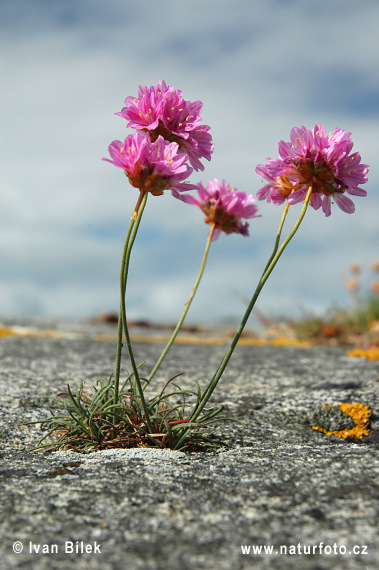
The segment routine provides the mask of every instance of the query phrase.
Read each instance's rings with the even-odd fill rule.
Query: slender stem
[[[257,299],[263,287],[285,249],[296,233],[305,215],[312,190],[310,186],[302,209],[298,219],[293,228],[275,254],[270,264],[265,270],[249,304],[244,316],[228,350],[216,373],[202,397],[200,405],[195,414],[191,419],[196,419],[213,392],[238,342]]]
[[[139,197],[134,210],[133,212],[132,219],[136,219],[138,215],[139,209],[144,198],[146,194],[147,193],[141,190],[140,191]]]
[[[127,323],[125,299],[128,271],[131,252],[136,237],[148,196],[148,192],[144,192],[142,199],[140,197],[133,215],[133,219],[138,206],[138,210],[131,236],[127,245],[125,256],[123,256],[121,268],[120,279],[121,301],[120,313],[127,349],[139,395],[144,412],[147,426],[151,432],[150,415],[145,399],[144,393],[139,375],[138,368],[136,364],[132,347]]]
[[[200,400],[194,409],[190,416],[191,421],[195,421],[200,414],[213,392],[217,385],[229,361],[241,335],[257,299],[263,287],[285,249],[297,231],[305,215],[312,192],[312,187],[309,187],[300,215],[293,228],[281,246],[276,252],[272,259],[271,263],[266,268],[259,282],[236,333],[224,357],[215,374],[209,383]],[[187,429],[183,434],[176,446],[178,448],[182,445]]]
[[[272,254],[269,259],[263,272],[262,277],[270,265],[278,249],[281,235],[284,223],[285,220],[288,212],[289,207],[289,203],[287,202],[283,210],[282,217],[279,225],[274,247]]]
[[[116,366],[115,371],[114,394],[114,401],[115,405],[118,401],[119,391],[119,384],[121,363],[122,345],[123,347],[122,338],[123,329],[122,310],[122,305],[121,300],[125,295],[125,290],[123,282],[121,282],[121,276],[123,277],[124,273],[123,269],[131,234],[135,221],[134,215],[132,216],[128,230],[126,235],[122,257],[121,269],[120,276],[120,304],[118,324],[117,339]]]
[[[118,326],[117,354],[116,359],[116,372],[115,379],[114,402],[117,403],[119,394],[119,384],[121,357],[122,339],[122,333],[124,332],[127,348],[135,380],[144,412],[147,425],[151,432],[150,416],[146,402],[131,344],[129,332],[127,324],[125,300],[126,288],[129,264],[132,249],[138,230],[147,199],[148,193],[141,191],[130,223],[125,241],[121,263],[120,278],[120,310]]]
[[[162,363],[164,359],[175,339],[179,331],[188,312],[190,306],[195,295],[204,271],[210,247],[215,228],[214,223],[211,227],[207,240],[206,246],[203,257],[199,273],[187,302],[185,304],[183,312],[168,342],[154,367],[149,376],[146,382],[150,382]]]

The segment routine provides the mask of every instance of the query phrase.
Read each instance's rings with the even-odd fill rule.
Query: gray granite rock
[[[1,540],[0,568],[67,569],[199,570],[264,569],[346,570],[379,568],[378,529],[379,486],[378,363],[346,356],[343,347],[238,347],[211,403],[225,405],[227,415],[243,421],[247,427],[225,422],[215,430],[230,447],[216,452],[184,454],[180,452],[139,449],[103,451],[85,456],[66,451],[51,453],[27,451],[41,436],[38,426],[26,426],[21,423],[43,418],[57,405],[49,400],[69,383],[74,387],[83,380],[88,391],[99,377],[107,378],[114,368],[115,342],[97,341],[90,327],[76,327],[77,335],[59,338],[5,337],[0,339]],[[183,371],[179,384],[190,388],[198,380],[203,386],[226,351],[224,346],[175,345],[156,379],[157,388],[171,376]],[[370,436],[356,442],[327,436],[311,429],[311,424],[324,405],[360,401],[373,409]],[[161,344],[139,343],[135,347],[138,361],[144,361],[148,371],[162,348]],[[264,553],[264,547],[273,546],[273,554]],[[250,547],[250,554],[243,554],[241,547]],[[253,549],[262,546],[262,552],[254,554]]]

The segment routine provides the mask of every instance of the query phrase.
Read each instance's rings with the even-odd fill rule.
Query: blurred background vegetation
[[[367,288],[363,282],[362,275],[364,267],[357,263],[350,265],[349,275],[345,281],[345,286],[350,296],[350,302],[348,307],[332,307],[322,315],[317,315],[306,313],[296,322],[289,323],[293,328],[297,338],[301,339],[333,344],[347,344],[365,348],[379,348],[379,262],[372,262],[370,269],[370,277]]]

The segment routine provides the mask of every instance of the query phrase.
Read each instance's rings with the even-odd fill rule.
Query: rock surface
[[[103,451],[85,456],[66,451],[50,453],[28,451],[41,434],[37,426],[24,426],[23,422],[42,419],[57,405],[49,400],[70,383],[75,388],[82,380],[89,391],[99,377],[108,378],[114,367],[115,342],[95,340],[91,327],[82,325],[61,338],[11,336],[0,338],[0,404],[1,514],[0,537],[1,568],[63,569],[206,570],[272,569],[343,570],[379,568],[378,516],[379,512],[379,397],[378,392],[379,362],[347,357],[342,347],[238,347],[211,402],[224,405],[228,416],[244,421],[247,427],[232,423],[221,423],[216,431],[230,447],[217,452],[184,454],[179,452],[140,449]],[[224,355],[226,346],[174,345],[155,381],[160,387],[172,375],[182,372],[181,387],[193,387],[196,380],[204,385]],[[326,436],[311,429],[310,420],[323,405],[357,401],[373,408],[370,436],[352,441]],[[163,345],[142,342],[135,345],[137,361],[145,361],[146,371],[153,365]],[[251,547],[250,554],[243,554],[241,547]],[[260,555],[252,550],[263,546]],[[273,554],[263,551],[272,545]]]

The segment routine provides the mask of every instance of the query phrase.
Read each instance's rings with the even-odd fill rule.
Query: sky
[[[112,139],[123,139],[132,132],[116,113],[122,108],[126,97],[137,94],[138,85],[153,85],[160,79],[182,91],[185,99],[203,101],[202,120],[211,127],[215,153],[202,172],[194,172],[189,181],[206,183],[215,177],[254,196],[263,183],[255,172],[256,165],[277,156],[278,140],[288,140],[292,126],[323,124],[328,133],[338,127],[351,132],[355,150],[370,167],[367,197],[353,197],[357,211],[350,216],[333,206],[330,218],[310,207],[295,238],[284,253],[259,298],[257,307],[271,318],[295,318],[309,312],[318,313],[352,302],[344,286],[352,262],[363,266],[363,295],[371,277],[370,264],[379,259],[378,243],[379,179],[377,152],[379,125],[379,44],[377,40],[378,0],[197,0],[185,1],[69,0],[0,0],[1,93],[0,98],[1,143],[0,270],[0,316],[25,315],[85,319],[107,312],[117,312],[119,304],[119,270],[124,239],[137,196],[120,169],[102,160]],[[129,318],[163,322],[176,322],[198,273],[209,229],[199,209],[174,199],[168,191],[161,197],[150,196],[133,250],[128,281],[127,310]],[[204,275],[186,322],[212,324],[240,320],[272,249],[283,208],[259,201],[260,218],[250,220],[250,236],[224,235],[212,243]],[[289,232],[302,207],[292,206],[283,233]]]

